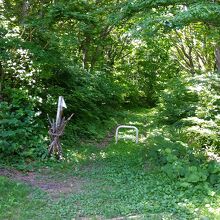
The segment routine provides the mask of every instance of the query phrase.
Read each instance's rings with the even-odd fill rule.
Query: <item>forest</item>
[[[220,220],[220,0],[0,0],[0,219],[24,220],[29,219],[56,220],[100,220],[109,219],[120,220],[131,219],[180,220],[184,219],[211,220]],[[50,119],[56,119],[57,109],[58,96],[63,96],[67,107],[62,113],[66,118],[75,113],[66,125],[64,133],[60,138],[63,154],[62,158],[57,158],[57,153],[49,154],[50,138],[48,132]],[[139,131],[139,141],[135,144],[135,133],[128,129],[121,129],[119,133],[119,142],[115,142],[115,130],[120,125],[136,126]]]

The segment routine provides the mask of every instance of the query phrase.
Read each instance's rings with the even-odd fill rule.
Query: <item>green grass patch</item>
[[[5,177],[0,176],[0,219],[36,219],[54,219],[55,216],[50,212],[49,205],[49,201],[45,194],[40,190],[26,185],[19,182],[12,181]]]

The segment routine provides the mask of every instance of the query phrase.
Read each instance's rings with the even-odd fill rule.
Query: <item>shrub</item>
[[[66,115],[70,114],[74,112],[75,113],[74,118],[70,122],[66,128],[66,137],[73,142],[80,138],[84,138],[88,139],[98,135],[96,130],[109,119],[112,115],[116,108],[119,108],[122,101],[121,92],[122,94],[122,87],[113,81],[113,79],[102,72],[94,72],[93,74],[85,72],[85,70],[75,69],[69,68],[69,79],[62,83],[66,88],[59,87],[61,92],[56,94],[57,88],[55,92],[53,88],[48,88],[48,94],[50,94],[53,99],[52,101],[48,99],[47,103],[50,108],[50,110],[44,103],[43,108],[43,112],[48,112],[52,115],[55,115],[56,105],[51,108],[51,103],[56,103],[58,95],[62,94],[64,97],[68,107],[65,111]],[[51,109],[55,110],[52,113]]]
[[[11,97],[8,102],[4,101],[0,103],[0,124],[1,128],[0,137],[0,156],[5,158],[6,157],[14,157],[21,156],[25,158],[30,157],[38,156],[44,154],[46,149],[44,144],[43,137],[40,125],[36,122],[36,114],[30,101],[27,100],[27,96],[22,90],[10,90]]]
[[[164,90],[160,92],[158,105],[160,114],[159,115],[161,121],[166,123],[168,124],[172,124],[179,121],[180,119],[195,115],[196,105],[196,104],[198,100],[197,94],[189,89],[190,83],[190,82],[184,79],[172,79],[167,85],[165,90]]]
[[[202,152],[191,147],[184,143],[180,141],[172,140],[163,136],[163,135],[159,134],[149,138],[149,142],[151,146],[155,145],[147,150],[147,159],[153,163],[157,162],[157,165],[161,167],[162,171],[164,171],[171,179],[175,179],[180,181],[180,185],[183,187],[187,187],[191,184],[201,183],[204,182],[208,182],[214,186],[220,184],[220,165],[217,161],[213,160],[208,160],[207,156]]]
[[[183,139],[188,141],[189,144],[200,149],[208,147],[214,147],[219,151],[220,140],[219,136],[220,132],[220,81],[218,74],[210,74],[212,75],[206,74],[198,75],[194,77],[189,77],[182,80],[180,79],[172,79],[167,85],[167,89],[163,90],[159,98],[159,105],[158,103],[160,121],[164,122],[168,124],[173,124],[180,129],[183,135]]]
[[[182,130],[189,143],[195,147],[200,148],[207,148],[214,147],[219,152],[220,140],[220,85],[220,79],[218,74],[214,74],[210,75],[203,75],[192,78],[194,85],[191,90],[197,91],[198,96],[198,100],[196,108],[194,117],[190,117],[182,119],[183,128]]]

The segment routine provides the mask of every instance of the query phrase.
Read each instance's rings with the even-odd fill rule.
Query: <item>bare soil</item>
[[[83,180],[77,177],[72,176],[68,176],[64,178],[55,177],[48,175],[48,173],[46,169],[41,172],[43,173],[29,172],[25,172],[25,173],[14,169],[0,168],[0,176],[5,176],[13,180],[28,184],[34,187],[37,187],[48,193],[51,197],[55,199],[58,198],[63,195],[67,195],[70,193],[79,193],[83,191],[82,187],[84,186],[85,180]]]

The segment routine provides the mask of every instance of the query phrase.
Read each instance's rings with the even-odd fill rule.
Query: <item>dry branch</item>
[[[49,130],[48,132],[50,136],[50,140],[51,142],[49,146],[48,151],[49,156],[54,155],[59,159],[61,160],[63,157],[62,152],[62,148],[59,137],[60,138],[63,135],[65,127],[68,122],[72,117],[75,114],[73,114],[66,120],[65,121],[65,117],[62,117],[60,122],[57,126],[55,120],[51,120],[49,116],[48,117],[49,125]]]

